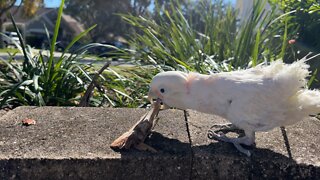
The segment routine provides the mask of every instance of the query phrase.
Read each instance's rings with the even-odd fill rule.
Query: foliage
[[[96,1],[88,0],[67,0],[66,3],[66,12],[81,21],[85,26],[85,27],[89,27],[93,24],[97,24],[97,26],[94,30],[89,33],[90,37],[93,42],[100,42],[105,41],[109,42],[113,40],[118,36],[122,36],[126,34],[129,27],[120,20],[122,19],[115,14],[117,13],[123,13],[127,12],[144,13],[146,9],[150,2],[150,0],[144,1],[138,0],[132,1],[133,3],[131,5],[131,0],[124,0],[120,1],[116,0],[94,0]]]
[[[152,71],[145,69],[137,71],[132,74],[132,70],[127,74],[122,71],[110,72],[105,76],[109,78],[109,89],[114,88],[126,93],[129,97],[120,94],[111,96],[114,106],[127,106],[131,107],[140,104],[145,104],[146,100],[143,96],[147,93],[149,83],[153,75],[160,71],[167,70],[197,71],[203,73],[210,73],[234,70],[240,68],[247,68],[266,61],[272,61],[284,57],[287,47],[287,41],[291,36],[287,29],[290,25],[286,15],[281,16],[277,15],[275,9],[271,12],[263,12],[264,1],[256,1],[252,12],[247,21],[239,25],[237,19],[237,13],[230,5],[226,4],[219,0],[213,2],[204,0],[200,3],[191,5],[185,4],[181,5],[176,1],[169,6],[157,5],[154,13],[152,17],[144,17],[131,14],[121,14],[122,18],[131,25],[135,27],[136,31],[130,35],[129,43],[132,50],[125,51],[117,57],[135,62],[142,67],[146,65],[151,65],[155,67]]]
[[[44,0],[24,0],[22,1],[23,5],[23,9],[24,13],[27,17],[33,16],[36,13],[38,9],[44,5]]]
[[[93,74],[96,74],[95,69],[100,68],[96,66],[82,64],[80,61],[83,57],[87,57],[86,52],[91,48],[99,47],[112,48],[116,48],[111,46],[94,43],[85,45],[75,50],[71,50],[76,54],[67,54],[68,51],[84,36],[92,30],[95,26],[90,27],[89,29],[75,37],[73,41],[68,45],[60,57],[56,58],[54,55],[58,37],[58,33],[63,9],[62,3],[59,10],[55,28],[50,44],[49,51],[42,51],[38,54],[34,55],[32,50],[29,46],[25,44],[17,28],[13,19],[12,20],[16,30],[19,34],[20,44],[16,44],[18,50],[25,56],[22,63],[16,60],[16,51],[8,51],[10,58],[9,60],[0,59],[0,107],[3,108],[7,107],[12,108],[22,105],[33,105],[37,106],[52,105],[66,106],[67,105],[78,105],[88,85],[92,80]],[[90,105],[95,106],[105,105],[115,107],[137,107],[145,102],[146,87],[153,74],[151,69],[146,70],[141,67],[132,67],[118,69],[114,67],[105,71],[97,81],[96,88],[90,101]],[[145,86],[137,91],[135,88]]]
[[[297,45],[297,49],[304,52],[303,56],[311,51],[311,52],[320,53],[320,38],[318,35],[320,32],[320,2],[316,0],[308,0],[302,1],[288,0],[278,1],[274,0],[270,0],[272,5],[279,6],[281,10],[285,13],[292,12],[289,17],[291,17],[288,22],[294,26],[289,27],[289,31],[296,32],[295,37]]]
[[[21,0],[20,4],[24,5],[23,6],[24,12],[26,16],[30,16],[34,15],[38,8],[42,6],[43,4],[43,0]],[[3,24],[3,17],[5,17],[6,13],[14,6],[17,1],[18,0],[1,0],[0,3],[0,32],[1,32]],[[1,35],[0,38],[0,48],[3,46],[2,37]]]
[[[25,45],[18,28],[16,26],[13,17],[11,17],[14,26],[19,36],[20,44],[15,44],[24,55],[24,59],[22,64],[16,61],[13,54],[10,60],[5,60],[1,59],[0,80],[0,107],[13,107],[21,105],[34,105],[38,106],[49,105],[75,105],[80,97],[80,93],[84,92],[86,85],[91,79],[87,72],[89,67],[79,63],[81,56],[89,47],[94,46],[89,44],[77,50],[77,54],[71,54],[69,57],[64,54],[82,37],[94,28],[92,27],[75,37],[58,59],[54,59],[54,52],[56,44],[63,7],[63,0],[59,10],[53,38],[51,40],[51,45],[49,55],[45,55],[41,52],[37,55],[33,55],[30,46]]]
[[[283,49],[285,49],[287,40],[286,31],[286,23],[273,23],[277,21],[285,22],[286,16],[276,17],[275,8],[270,12],[265,12],[263,9],[265,1],[255,1],[253,11],[245,22],[238,25],[236,12],[230,5],[226,4],[221,0],[217,0],[213,2],[209,0],[202,0],[198,6],[193,6],[188,9],[182,9],[178,2],[176,6],[171,5],[170,10],[164,9],[156,8],[157,20],[131,15],[122,15],[123,19],[140,30],[131,36],[130,45],[134,48],[134,52],[130,52],[125,54],[124,58],[137,60],[142,64],[152,64],[163,70],[171,70],[196,71],[203,73],[210,73],[218,71],[229,71],[238,68],[245,68],[252,65],[256,65],[265,61],[272,61],[284,56]]]
[[[77,10],[79,14],[78,18],[93,18],[84,23],[88,27],[96,20],[101,21],[95,32],[91,31],[93,27],[76,37],[57,60],[53,57],[60,22],[59,18],[51,41],[50,52],[46,57],[43,53],[33,56],[29,46],[24,45],[22,39],[20,48],[25,57],[22,65],[14,60],[14,53],[10,61],[2,61],[0,75],[0,96],[2,107],[22,105],[77,105],[95,70],[91,66],[80,64],[79,60],[83,57],[88,49],[101,45],[96,43],[86,45],[74,51],[76,53],[69,56],[65,54],[81,37],[90,32],[93,39],[101,37],[98,32],[108,32],[114,28],[118,28],[114,35],[121,35],[129,31],[129,26],[121,24],[119,19],[106,23],[99,18],[112,17],[117,13],[131,12],[127,14],[121,14],[122,19],[132,26],[129,42],[131,49],[127,50],[119,50],[114,54],[116,58],[132,61],[140,65],[133,67],[110,67],[101,75],[96,84],[96,89],[91,100],[91,105],[98,106],[103,105],[115,107],[144,107],[147,103],[146,96],[149,84],[153,76],[160,71],[169,70],[196,71],[207,74],[216,72],[227,71],[254,66],[260,63],[272,61],[280,58],[292,56],[292,46],[288,44],[288,39],[295,38],[297,29],[290,12],[283,15],[277,15],[275,8],[268,13],[263,10],[265,1],[255,1],[254,8],[248,19],[240,23],[237,19],[237,12],[228,4],[221,0],[203,0],[198,3],[191,3],[194,1],[176,1],[164,0],[156,1],[155,10],[150,14],[141,15],[139,10],[131,11],[135,2],[144,4],[138,6],[148,7],[149,0],[124,1],[121,11],[111,11],[101,8],[105,2],[80,0],[87,6],[80,5]],[[67,1],[67,9],[73,7],[77,1]],[[63,9],[61,4],[59,13],[60,17]],[[116,7],[118,2],[114,2],[112,7]],[[314,75],[311,82],[316,79]]]
[[[128,67],[122,66],[120,67],[112,67],[108,69],[100,80],[100,84],[103,84],[106,91],[102,98],[106,100],[105,104],[109,106],[116,107],[145,107],[149,103],[146,97],[148,90],[148,86],[151,81],[152,77],[159,71],[151,67],[146,67],[130,66]]]
[[[23,6],[24,11],[28,17],[28,15],[33,15],[37,10],[38,8],[43,6],[44,0],[21,0],[20,2],[21,6],[22,4]],[[16,4],[17,0],[1,0],[0,3],[0,16],[4,14],[12,7]]]
[[[299,59],[305,56],[311,52],[316,53],[316,54],[320,53],[320,38],[318,35],[320,32],[320,2],[317,0],[307,0],[303,1],[287,0],[279,1],[273,0],[269,0],[273,6],[278,6],[284,13],[288,14],[288,24],[291,24],[288,27],[288,32],[290,32],[292,41],[293,42],[290,46],[285,57],[285,61],[290,62],[296,59]],[[313,74],[310,78],[312,85],[309,83],[309,87],[311,85],[311,88],[319,88],[320,86],[318,80],[316,80],[320,78],[320,72],[316,70],[320,67],[319,57],[315,57],[315,58],[308,62],[311,66],[311,71],[313,71]]]
[[[97,27],[92,31],[89,34],[92,42],[102,42],[104,41],[109,43],[117,40],[121,37],[127,39],[129,35],[129,32],[133,30],[133,28],[124,22],[117,14],[124,13],[130,13],[135,16],[149,17],[153,16],[153,12],[154,0],[120,0],[122,1],[114,0],[94,0],[96,1],[88,0],[66,0],[65,9],[66,13],[67,13],[79,20],[85,27],[89,27],[93,24],[97,24]],[[157,0],[159,6],[164,8],[170,6],[170,0]],[[189,0],[183,0],[185,2]]]
[[[5,53],[12,54],[17,53],[20,51],[18,49],[12,48],[3,48],[5,49],[0,49],[0,53]]]

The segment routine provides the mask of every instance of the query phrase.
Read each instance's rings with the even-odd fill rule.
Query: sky
[[[62,0],[44,0],[46,8],[47,7],[58,7],[60,5],[61,1]],[[19,5],[21,1],[22,0],[17,0],[16,5]]]
[[[46,8],[47,7],[58,7],[60,5],[61,1],[62,0],[44,0]],[[232,2],[230,3],[235,4],[236,0],[224,0],[227,2]],[[16,5],[20,4],[21,0],[17,0],[16,4],[18,4]]]

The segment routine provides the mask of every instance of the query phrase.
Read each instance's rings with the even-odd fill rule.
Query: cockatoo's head
[[[187,94],[187,74],[179,71],[169,71],[167,72],[162,72],[156,75],[151,82],[149,91],[148,96],[151,101],[154,99],[161,99],[162,103],[166,106],[180,108],[180,109],[184,109],[184,103],[182,103]]]

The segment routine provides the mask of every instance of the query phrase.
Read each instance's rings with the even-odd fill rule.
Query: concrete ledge
[[[7,179],[151,179],[189,179],[191,167],[191,151],[189,145],[182,111],[172,110],[160,112],[160,119],[153,133],[147,141],[148,144],[160,151],[156,154],[134,150],[116,152],[109,148],[110,143],[134,124],[146,110],[142,109],[122,109],[58,107],[20,107],[3,115],[0,119],[0,179]],[[266,133],[257,133],[257,147],[252,149],[253,156],[248,158],[237,152],[232,145],[207,139],[207,131],[213,124],[225,121],[218,117],[190,111],[189,124],[193,143],[194,159],[192,173],[192,179],[242,179],[273,178],[288,179],[300,178],[320,179],[320,173],[320,120],[309,119],[287,128],[288,137],[294,159],[288,158],[280,128]],[[21,126],[21,119],[30,118],[37,120],[37,124],[29,127]]]

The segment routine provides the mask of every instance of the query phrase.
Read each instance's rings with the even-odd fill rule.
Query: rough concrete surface
[[[251,148],[253,155],[249,158],[238,152],[231,144],[214,141],[207,138],[207,131],[213,124],[225,122],[224,120],[216,116],[194,112],[190,112],[189,121],[191,136],[193,143],[191,152],[182,111],[176,110],[160,111],[160,119],[154,131],[146,142],[160,152],[156,153],[144,152],[136,150],[115,151],[109,148],[112,141],[130,128],[148,110],[142,109],[78,108],[74,107],[20,107],[3,115],[0,119],[0,179],[320,179],[320,121],[315,119],[308,119],[287,128],[287,132],[293,158],[289,158],[280,129],[277,128],[269,132],[257,133],[256,147]],[[21,121],[26,118],[36,119],[36,124],[28,127],[21,125]]]

